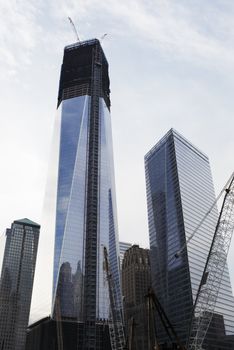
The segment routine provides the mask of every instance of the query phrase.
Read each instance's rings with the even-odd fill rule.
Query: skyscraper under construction
[[[58,107],[60,122],[60,135],[55,233],[54,270],[53,277],[53,308],[52,313],[54,317],[73,318],[85,324],[85,349],[98,349],[96,333],[96,322],[101,319],[109,320],[109,294],[103,262],[104,262],[103,249],[107,247],[111,271],[116,288],[116,299],[118,308],[121,308],[121,302],[118,241],[112,145],[108,67],[108,63],[99,41],[94,39],[70,45],[65,47],[60,79],[58,99]]]

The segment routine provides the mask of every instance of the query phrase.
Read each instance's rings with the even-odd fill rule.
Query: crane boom
[[[211,321],[215,307],[220,287],[229,249],[234,228],[234,176],[233,176],[226,191],[222,206],[211,245],[200,284],[193,309],[188,342],[188,350],[201,350],[203,342]]]
[[[110,306],[110,311],[109,328],[110,338],[112,350],[124,350],[125,348],[125,338],[122,320],[121,310],[117,307],[115,298],[116,296],[115,286],[110,269],[109,265],[107,249],[104,245],[104,268],[105,268],[108,285],[109,292]]]
[[[79,41],[80,43],[80,40],[78,34],[78,33],[74,24],[71,18],[69,16],[68,19],[72,27],[76,37],[78,43]]]
[[[177,349],[182,350],[186,350],[185,346],[182,343],[176,331],[165,312],[162,305],[161,304],[153,289],[149,287],[148,293],[146,296],[148,300],[149,309],[152,309],[152,304],[154,305],[156,309],[162,324],[167,334],[171,341],[173,341],[173,337],[177,345]],[[156,349],[159,349],[159,345],[157,341],[156,336],[154,341],[156,344],[154,345]]]

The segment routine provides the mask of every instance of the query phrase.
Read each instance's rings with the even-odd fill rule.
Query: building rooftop
[[[195,146],[182,135],[174,129],[172,128],[155,144],[145,156],[145,160],[149,160],[155,153],[157,151],[166,143],[170,136],[172,136],[177,139],[196,153],[201,157],[207,160],[208,160],[208,156],[203,152]]]
[[[15,222],[13,223],[19,224],[23,224],[27,225],[32,226],[40,227],[40,225],[34,222],[27,218],[23,218],[23,219],[13,221]]]
[[[91,39],[90,39],[73,43],[74,44],[67,45],[65,46],[64,51],[76,50],[77,49],[81,47],[84,47],[98,45],[100,46],[102,53],[104,59],[106,64],[108,65],[108,62],[106,58],[105,54],[102,48],[101,44],[99,40],[95,38]]]

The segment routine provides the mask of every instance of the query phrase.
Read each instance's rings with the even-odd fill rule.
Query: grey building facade
[[[194,146],[176,131],[172,129],[145,155],[145,164],[150,245],[152,280],[153,286],[169,318],[175,327],[185,345],[188,335],[188,329],[193,305],[201,278],[218,217],[218,212],[216,206],[212,211],[191,241],[186,245],[187,241],[201,220],[211,207],[215,199],[212,177],[208,157]],[[204,344],[205,349],[223,349],[230,348],[226,341],[234,335],[234,303],[228,271],[226,266],[213,319]],[[166,343],[168,338],[160,327],[159,336],[161,343]],[[183,252],[177,259],[174,255],[185,245]]]
[[[40,227],[39,225],[27,219],[23,219],[14,221],[10,229],[6,230],[6,242],[3,260],[0,287],[0,350],[25,350],[26,332],[28,324],[35,268]]]
[[[88,349],[98,349],[95,324],[99,319],[108,320],[110,310],[108,285],[106,281],[106,273],[103,267],[104,260],[103,247],[107,247],[111,272],[116,286],[116,296],[118,308],[122,309],[122,303],[120,286],[119,253],[115,196],[115,189],[111,127],[108,64],[100,43],[96,38],[71,45],[65,47],[60,79],[58,99],[58,114],[60,131],[57,196],[57,203],[55,217],[55,234],[52,314],[54,318],[72,318],[85,324],[84,347]]]

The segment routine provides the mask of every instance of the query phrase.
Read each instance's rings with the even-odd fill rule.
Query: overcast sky
[[[172,126],[209,156],[217,195],[234,169],[233,149],[234,112],[234,2],[230,0],[170,0],[83,0],[8,0],[0,0],[0,52],[1,106],[0,149],[1,169],[0,234],[15,219],[26,217],[40,223],[54,122],[59,78],[64,46],[75,41],[75,36],[67,18],[71,16],[81,39],[100,38],[104,33],[108,33],[102,44],[109,62],[111,87],[112,120],[119,228],[119,239],[148,246],[148,236],[144,168],[144,155]],[[229,256],[231,277],[234,286],[234,241]]]

